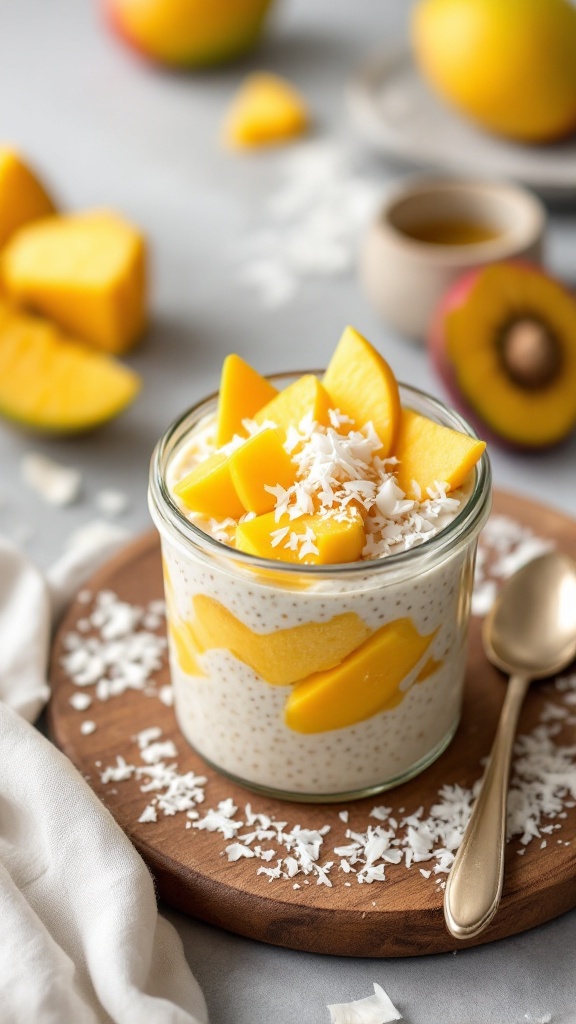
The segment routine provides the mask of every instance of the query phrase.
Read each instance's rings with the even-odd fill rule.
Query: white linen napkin
[[[44,578],[24,556],[0,537],[0,1016],[3,1024],[207,1024],[207,1011],[202,993],[187,965],[177,931],[158,914],[151,875],[133,846],[68,759],[31,725],[50,694],[46,676],[52,609],[61,610],[69,587],[75,588],[111,548],[103,543],[66,556]]]

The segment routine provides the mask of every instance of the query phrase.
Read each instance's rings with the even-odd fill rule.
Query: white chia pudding
[[[396,504],[384,506],[386,524],[377,510],[379,532],[367,545],[361,561],[343,566],[298,565],[268,562],[236,551],[230,544],[231,523],[202,520],[178,503],[172,488],[192,466],[214,448],[206,403],[175,425],[154,455],[149,505],[161,535],[169,625],[170,661],[177,718],[186,740],[213,766],[246,785],[289,798],[319,800],[368,795],[404,781],[431,763],[450,742],[459,721],[466,655],[466,642],[477,537],[489,511],[490,471],[484,456],[464,488],[447,496],[442,488],[425,504],[394,496]],[[239,658],[244,650],[260,651],[259,638],[311,624],[327,623],[347,613],[364,633],[349,655],[385,626],[407,621],[417,637],[417,653],[396,687],[393,699],[361,720],[303,731],[287,721],[286,708],[292,691],[319,671],[316,662],[307,668],[299,663],[290,682],[267,679],[255,669],[254,658]],[[462,420],[434,400],[405,388],[405,403],[446,425],[468,431]],[[197,617],[215,610],[215,618],[202,633]],[[354,694],[345,701],[353,708]]]

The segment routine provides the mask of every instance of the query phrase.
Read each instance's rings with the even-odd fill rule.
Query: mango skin
[[[140,54],[154,61],[176,67],[203,67],[230,61],[251,50],[258,41],[271,0],[104,0],[103,6],[106,19],[119,37]]]
[[[413,11],[411,35],[415,57],[425,78],[441,97],[487,130],[524,143],[543,143],[563,138],[576,129],[576,11],[567,0],[422,0]]]

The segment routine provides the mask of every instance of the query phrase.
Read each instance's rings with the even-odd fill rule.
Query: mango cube
[[[348,325],[341,337],[323,378],[323,384],[330,396],[332,406],[351,418],[358,430],[371,421],[382,443],[381,457],[387,457],[392,450],[400,422],[400,403],[398,386],[394,374],[386,361],[360,333]]]
[[[26,224],[39,218],[45,217],[55,212],[55,208],[51,199],[32,171],[14,150],[2,147],[0,151],[0,248],[4,246],[12,234]]]
[[[228,443],[234,435],[243,433],[242,420],[253,418],[258,411],[278,394],[278,390],[241,358],[235,354],[230,354],[224,360],[220,382],[217,422],[216,443],[218,447]]]
[[[313,419],[319,424],[327,426],[329,422],[329,411],[333,404],[327,392],[316,376],[311,373],[298,379],[281,391],[269,402],[259,410],[253,418],[260,425],[267,421],[271,421],[286,433],[290,426],[297,427],[304,416],[311,414]]]
[[[3,278],[7,292],[19,302],[46,314],[64,329],[109,352],[120,353],[130,348],[144,329],[146,318],[146,255],[144,238],[136,228],[115,214],[105,211],[93,211],[88,213],[48,217],[24,227],[14,235],[4,251],[2,264]]]
[[[284,79],[270,73],[256,73],[249,76],[240,87],[230,107],[225,121],[223,134],[225,143],[236,148],[261,146],[284,141],[304,133],[308,127],[309,117],[305,102],[293,86]]]
[[[274,495],[265,489],[266,485],[271,486],[279,485],[286,489],[294,483],[296,476],[296,467],[283,447],[281,434],[277,428],[267,428],[252,436],[230,455],[230,471],[234,487],[239,498],[246,510],[260,515],[274,509],[276,499]]]
[[[289,696],[285,708],[285,721],[288,727],[300,733],[317,733],[344,728],[351,726],[401,702],[404,696],[399,685],[419,663],[433,640],[435,632],[421,637],[409,618],[401,618],[383,626],[335,668],[314,674],[297,685]]]
[[[200,463],[174,486],[174,492],[188,508],[203,515],[219,520],[223,520],[230,517],[236,519],[244,514],[245,509],[236,492],[230,472],[230,459],[221,453],[217,452]]]
[[[322,517],[309,514],[292,520],[284,513],[277,522],[273,511],[239,524],[236,529],[235,544],[238,549],[263,558],[272,559],[303,565],[339,564],[359,560],[365,541],[365,531],[362,517],[356,509],[349,509],[347,519],[341,521],[333,517]]]
[[[486,448],[486,443],[463,433],[441,425],[409,409],[402,409],[400,427],[394,453],[399,460],[397,479],[399,486],[410,499],[427,498],[429,488],[433,488],[436,481],[448,483],[448,490],[454,490],[462,484]]]
[[[214,598],[200,594],[193,599],[195,617],[193,630],[196,641],[205,650],[224,647],[232,652],[236,658],[248,665],[270,685],[290,685],[314,672],[332,668],[367,639],[370,631],[354,612],[340,614],[325,622],[310,622],[268,633],[256,633],[238,619]]]

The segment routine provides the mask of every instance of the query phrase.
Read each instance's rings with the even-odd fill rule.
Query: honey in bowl
[[[400,230],[407,237],[426,244],[446,246],[459,246],[474,245],[494,241],[500,237],[501,232],[493,226],[486,223],[460,218],[444,218],[420,221],[413,224],[403,225]]]

